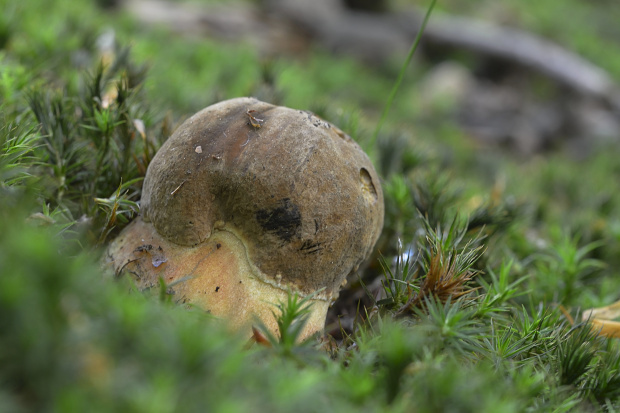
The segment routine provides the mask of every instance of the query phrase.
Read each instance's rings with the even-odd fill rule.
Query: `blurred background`
[[[617,139],[620,133],[618,114],[620,103],[617,81],[620,75],[620,57],[617,52],[620,41],[620,6],[614,1],[585,2],[576,0],[532,2],[512,1],[495,2],[479,0],[466,2],[440,1],[409,71],[390,119],[394,129],[413,131],[423,129],[427,123],[437,135],[437,124],[454,126],[464,138],[478,144],[504,148],[521,155],[562,148],[581,156],[594,145]],[[175,1],[119,0],[99,3],[110,12],[133,16],[139,25],[195,39],[195,55],[163,57],[161,50],[142,51],[153,72],[174,76],[175,71],[184,70],[196,73],[196,79],[191,79],[194,93],[173,101],[173,106],[191,111],[205,105],[204,91],[209,90],[220,99],[229,92],[255,95],[260,98],[297,107],[309,107],[320,113],[331,109],[360,110],[366,124],[373,124],[421,23],[428,1],[371,0],[268,0],[248,2],[222,1],[191,2]],[[209,47],[225,49],[235,58],[220,57],[215,65],[206,60]],[[158,85],[171,93],[180,93],[187,85]],[[215,86],[205,72],[219,72]],[[175,46],[160,44],[167,49]]]

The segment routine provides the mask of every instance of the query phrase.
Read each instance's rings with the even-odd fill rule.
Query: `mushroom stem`
[[[137,286],[141,290],[157,287],[161,278],[168,287],[167,293],[172,295],[175,302],[196,306],[206,309],[232,329],[247,331],[250,336],[254,317],[258,317],[267,328],[277,333],[277,324],[273,313],[277,313],[275,305],[280,302],[286,302],[288,292],[285,286],[269,280],[249,261],[246,248],[242,240],[233,233],[224,229],[214,231],[208,240],[192,248],[183,247],[168,241],[155,231],[150,223],[145,222],[139,217],[130,224],[109,247],[108,254],[114,258],[115,273],[127,272],[138,275],[136,279]],[[322,329],[329,305],[327,299],[311,299],[312,310],[304,330],[299,337],[303,339]],[[126,242],[127,235],[138,242]]]

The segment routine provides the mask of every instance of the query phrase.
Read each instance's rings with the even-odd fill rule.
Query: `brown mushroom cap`
[[[144,237],[151,225],[157,231],[151,238],[170,249],[189,251],[211,246],[195,256],[202,257],[213,253],[213,245],[222,245],[228,251],[230,242],[224,240],[214,244],[214,239],[233,237],[240,251],[236,251],[256,281],[281,290],[289,288],[305,296],[324,288],[315,298],[327,301],[335,299],[342,284],[369,254],[379,236],[383,223],[383,197],[379,179],[368,157],[352,139],[337,128],[307,112],[273,105],[250,98],[236,98],[207,107],[184,122],[159,150],[149,166],[144,183],[141,205],[143,220],[129,226],[111,246],[109,255],[117,270],[136,257],[135,244],[145,245]],[[164,251],[166,267],[174,266],[172,256]],[[138,275],[144,282],[146,269],[142,268]]]

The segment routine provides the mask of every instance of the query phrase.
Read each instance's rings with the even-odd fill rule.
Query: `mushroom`
[[[348,275],[355,272],[374,247],[382,229],[384,209],[382,191],[378,177],[369,158],[355,142],[338,128],[306,111],[271,105],[252,98],[236,98],[209,106],[186,120],[164,144],[150,163],[144,180],[140,215],[114,239],[107,250],[107,259],[117,275],[125,272],[132,273],[140,290],[159,286],[160,279],[164,280],[175,301],[196,305],[227,321],[231,327],[249,332],[256,316],[269,328],[277,333],[273,304],[284,302],[289,290],[303,297],[311,295],[311,312],[302,336],[307,336],[323,329],[329,304],[336,298]]]

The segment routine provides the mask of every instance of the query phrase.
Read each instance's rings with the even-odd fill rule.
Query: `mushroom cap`
[[[174,244],[191,247],[204,243],[217,231],[228,231],[241,240],[254,275],[262,281],[282,288],[287,287],[305,296],[324,288],[317,297],[329,300],[335,298],[347,275],[354,272],[374,247],[382,229],[384,210],[382,189],[372,163],[357,143],[339,129],[308,112],[269,104],[252,98],[236,98],[209,106],[186,120],[164,144],[149,165],[144,183],[141,207],[144,221],[151,223],[161,237]]]

